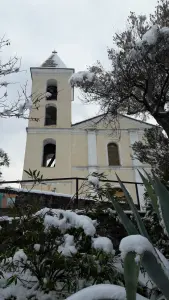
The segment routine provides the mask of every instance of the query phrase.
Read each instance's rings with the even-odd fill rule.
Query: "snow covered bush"
[[[64,299],[69,295],[87,286],[103,283],[117,283],[124,284],[120,280],[121,276],[114,266],[115,256],[115,252],[110,238],[98,236],[96,231],[97,221],[90,218],[85,215],[79,215],[72,211],[57,209],[44,208],[37,212],[32,214],[26,214],[19,218],[14,218],[12,222],[3,224],[0,234],[0,269],[2,273],[0,277],[0,297],[2,294],[2,299],[44,299],[49,300],[60,299]]]
[[[169,262],[159,250],[153,246],[149,235],[129,193],[121,181],[117,175],[121,188],[122,188],[134,217],[137,224],[137,228],[127,216],[119,204],[108,189],[107,196],[111,200],[116,211],[129,236],[122,239],[120,246],[121,256],[124,261],[124,269],[125,289],[119,286],[113,285],[98,285],[86,288],[76,293],[70,297],[67,298],[70,300],[79,300],[88,299],[92,300],[111,299],[125,299],[130,300],[143,299],[147,299],[137,294],[137,290],[140,273],[140,266],[143,266],[148,275],[151,279],[157,296],[158,298],[160,291],[163,295],[159,298],[169,299]],[[162,227],[165,235],[169,236],[169,221],[168,217],[169,209],[169,192],[163,184],[158,179],[154,174],[153,179],[147,174],[148,179],[140,173],[147,192],[152,202],[152,205]]]

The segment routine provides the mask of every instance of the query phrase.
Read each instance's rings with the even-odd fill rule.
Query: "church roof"
[[[87,123],[91,121],[97,121],[95,122],[101,121],[106,118],[107,115],[105,114],[101,114],[96,116],[80,121],[81,122],[77,122],[71,125],[71,127],[75,127],[79,125]],[[148,126],[157,127],[160,125],[156,125],[140,120],[136,119],[133,117],[125,115],[119,113],[119,115],[118,113],[119,117],[121,117],[129,119],[132,121],[144,124]]]
[[[53,51],[51,55],[47,58],[47,60],[42,63],[41,67],[44,68],[67,68],[63,61],[61,60],[56,51]]]

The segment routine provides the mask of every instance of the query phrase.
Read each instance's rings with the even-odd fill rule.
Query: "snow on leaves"
[[[4,277],[0,281],[0,294],[5,300],[13,296],[17,300],[26,299],[48,299],[52,300],[60,299],[64,299],[72,293],[90,284],[94,281],[97,283],[104,282],[110,282],[110,278],[116,278],[117,272],[113,270],[112,265],[114,257],[113,245],[110,239],[98,236],[96,232],[97,222],[85,215],[79,215],[72,211],[68,210],[45,208],[29,216],[29,221],[26,216],[12,220],[13,223],[1,228],[0,240],[5,230],[5,239],[7,227],[10,225],[13,231],[16,225],[16,231],[11,237],[11,229],[9,232],[11,245],[8,241],[8,251],[2,256],[0,261],[1,269]],[[14,240],[18,233],[19,228],[19,240],[17,236],[17,247],[15,248]],[[5,285],[9,282],[8,286]]]
[[[69,82],[72,87],[74,86],[78,86],[83,83],[92,83],[94,80],[94,73],[87,71],[80,71],[74,74],[70,77]]]

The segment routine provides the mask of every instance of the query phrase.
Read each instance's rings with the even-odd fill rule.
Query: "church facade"
[[[149,128],[153,125],[127,117],[123,115],[119,115],[118,122],[118,129],[113,129],[114,125],[110,122],[106,125],[102,115],[73,124],[71,122],[71,102],[73,101],[74,93],[69,83],[69,79],[74,72],[74,68],[67,68],[55,51],[40,67],[31,68],[32,84],[32,94],[40,94],[45,96],[41,99],[39,110],[30,110],[30,118],[27,129],[27,135],[24,164],[24,170],[38,170],[43,175],[44,181],[48,178],[70,178],[74,177],[85,178],[93,172],[102,173],[103,171],[109,180],[116,180],[116,172],[122,181],[141,182],[138,170],[144,168],[149,170],[149,166],[143,165],[135,159],[132,159],[132,150],[131,146],[134,142],[142,139],[145,128]],[[75,193],[75,182],[71,180],[67,180],[48,182],[44,185],[37,185],[35,189],[54,190],[59,193],[71,194]],[[136,203],[137,199],[136,191],[139,195],[140,203],[143,207],[143,197],[144,189],[142,185],[138,185],[138,193],[134,184],[125,184]],[[23,170],[23,180],[29,179],[27,174]],[[22,186],[29,188],[29,183],[26,183]],[[32,120],[38,118],[38,122]],[[118,187],[117,182],[113,186]]]

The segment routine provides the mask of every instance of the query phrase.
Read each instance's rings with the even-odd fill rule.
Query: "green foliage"
[[[84,72],[84,80],[76,80],[72,75],[71,82],[72,86],[78,87],[83,91],[85,99],[89,103],[93,102],[99,104],[103,112],[110,115],[113,124],[119,113],[131,115],[135,115],[145,117],[149,115],[153,116],[157,122],[166,132],[169,137],[169,129],[168,110],[167,106],[169,101],[169,91],[168,52],[169,48],[168,41],[168,33],[165,28],[169,26],[169,4],[168,0],[160,0],[157,4],[154,13],[148,16],[142,15],[137,15],[132,11],[127,20],[127,25],[125,30],[117,33],[113,36],[113,40],[115,47],[108,49],[108,58],[110,59],[111,69],[109,70],[104,69],[100,62],[89,68],[89,72],[92,73],[92,80],[86,80]],[[148,38],[153,35],[153,40]]]
[[[136,262],[135,260],[136,254],[132,252],[130,252],[126,254],[124,261],[124,274],[126,291],[127,295],[127,299],[134,300],[136,300],[136,296],[138,281],[139,270],[140,266],[140,262]]]
[[[145,225],[150,237],[152,242],[154,246],[160,250],[165,256],[165,257],[169,259],[169,251],[168,253],[169,245],[169,240],[167,236],[164,232],[162,227],[159,222],[159,219],[156,212],[155,212],[151,202],[148,198],[148,200],[145,207],[146,212],[144,217],[142,219]]]
[[[1,149],[0,150],[0,167],[5,166],[9,167],[9,158],[7,154]],[[0,178],[2,174],[0,171]]]
[[[169,298],[169,278],[168,267],[161,260],[161,258],[152,245],[148,242],[151,246],[143,250],[141,259],[141,263],[153,281],[161,291],[168,300]],[[153,176],[152,182],[148,184],[145,177],[147,191],[149,191],[151,183],[153,183],[153,194],[151,194],[151,200],[154,201],[154,193],[157,197],[158,201],[158,207],[159,213],[158,215],[159,221],[162,225],[164,231],[168,236],[168,215],[169,207],[168,203],[169,195],[169,191],[165,187],[158,179],[156,176]],[[144,223],[141,224],[140,218],[136,212],[136,210],[131,202],[131,196],[126,195],[126,199],[131,208],[134,216],[137,223],[139,229],[139,233],[144,236],[147,237],[142,230],[144,227]],[[128,221],[126,215],[124,219],[123,214],[119,214],[118,210],[116,210],[123,224],[127,231],[129,219]],[[127,295],[131,295],[131,286],[129,285],[125,287],[130,290],[127,291]],[[125,194],[127,189],[122,185],[120,179],[119,182]],[[115,210],[117,205],[114,205],[114,201],[113,196],[112,198],[113,203]],[[132,235],[133,231],[127,232]],[[133,250],[134,246],[138,246],[133,244]],[[127,276],[130,276],[129,272]],[[130,299],[128,296],[128,300]],[[133,283],[134,286],[134,280]],[[134,239],[133,242],[134,244]]]
[[[33,180],[34,180],[34,184],[37,182],[41,182],[43,178],[43,175],[39,173],[41,172],[37,170],[33,170],[29,169],[30,170],[24,170],[24,171],[28,176],[30,178]]]
[[[107,282],[114,283],[122,283],[121,276],[113,265],[115,260],[113,253],[107,253],[101,250],[92,247],[93,237],[85,234],[82,228],[71,227],[64,230],[61,230],[55,226],[46,227],[44,221],[45,215],[49,218],[53,218],[53,222],[58,218],[58,210],[49,210],[44,216],[35,214],[29,209],[24,211],[21,217],[17,217],[13,219],[12,223],[4,222],[2,229],[0,231],[0,245],[4,245],[1,247],[0,260],[1,268],[5,277],[6,272],[10,272],[14,274],[5,282],[7,286],[28,280],[27,287],[32,288],[38,283],[38,289],[46,293],[54,291],[59,295],[59,299],[63,299],[67,295],[77,291],[81,288],[89,285]],[[74,243],[78,251],[69,255],[64,255],[59,251],[59,247],[65,244],[65,234],[74,236]],[[64,222],[65,218],[61,213],[59,218]],[[97,233],[93,236],[97,238]],[[2,286],[0,278],[0,288]],[[69,217],[67,221],[69,224]]]
[[[163,133],[161,128],[157,127],[152,127],[154,128],[145,129],[142,141],[135,142],[132,146],[132,148],[134,152],[134,156],[142,163],[150,165],[155,174],[165,183],[167,183],[169,179],[169,140],[167,136]]]

